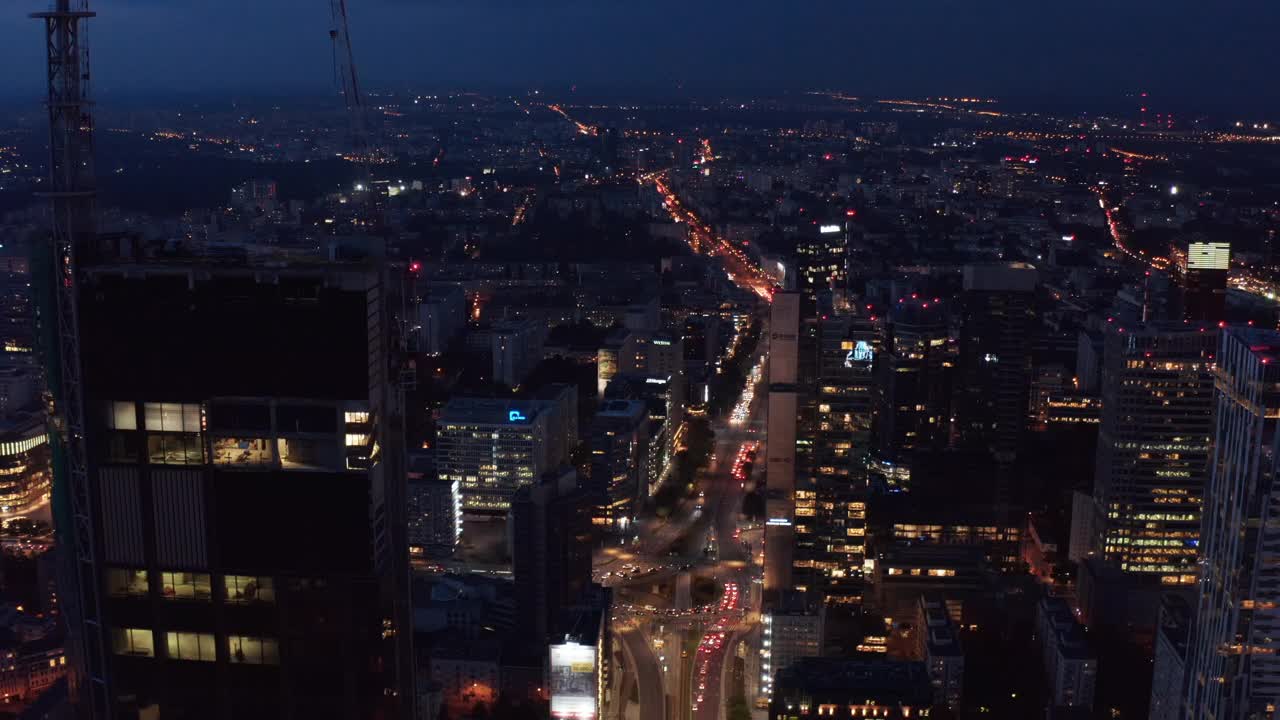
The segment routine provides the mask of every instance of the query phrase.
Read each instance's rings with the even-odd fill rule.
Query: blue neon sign
[[[508,413],[508,418],[509,422],[517,422],[526,421],[527,417],[519,410],[510,410]]]

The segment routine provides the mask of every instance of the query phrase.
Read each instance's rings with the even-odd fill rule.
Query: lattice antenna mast
[[[76,245],[97,236],[94,209],[93,121],[89,97],[90,79],[89,47],[84,22],[96,14],[88,10],[88,0],[54,0],[51,11],[31,15],[44,21],[47,50],[47,106],[49,122],[50,171],[48,196],[52,209],[52,248],[55,265],[58,372],[49,371],[53,402],[52,420],[65,451],[65,481],[72,518],[71,537],[75,559],[73,597],[66,598],[71,619],[72,643],[83,672],[83,682],[76,687],[82,717],[108,718],[111,706],[106,679],[107,669],[96,566],[91,488],[88,481],[78,327]]]

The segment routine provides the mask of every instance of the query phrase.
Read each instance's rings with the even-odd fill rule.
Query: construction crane
[[[333,48],[334,70],[339,90],[345,101],[349,124],[351,157],[357,168],[356,191],[365,192],[369,191],[371,152],[368,115],[360,87],[350,36],[346,0],[330,0],[332,23],[329,33]]]
[[[82,718],[110,718],[111,706],[107,683],[106,640],[101,618],[91,489],[88,481],[78,317],[77,245],[96,238],[94,207],[93,119],[89,97],[90,73],[86,20],[94,16],[85,0],[54,0],[50,11],[31,14],[44,22],[47,56],[47,107],[49,123],[49,188],[43,195],[50,199],[52,214],[51,251],[57,342],[48,349],[49,372],[50,415],[55,462],[63,470],[55,480],[55,506],[62,524],[69,520],[70,528],[59,527],[60,540],[70,544],[73,560],[63,565],[62,580],[70,592],[59,593],[67,614],[74,662],[76,702]]]

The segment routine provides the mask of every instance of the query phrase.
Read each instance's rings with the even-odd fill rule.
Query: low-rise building
[[[918,643],[918,654],[924,661],[934,693],[934,703],[956,709],[960,704],[963,696],[964,654],[957,629],[941,596],[934,593],[925,593],[920,598],[916,627]]]
[[[805,658],[777,673],[768,717],[801,720],[812,718],[848,717],[906,718],[929,717],[934,695],[923,663],[876,659]]]
[[[1041,644],[1043,659],[1049,690],[1049,705],[1056,706],[1092,708],[1094,699],[1098,661],[1086,642],[1084,629],[1076,619],[1068,603],[1060,597],[1043,597],[1037,608],[1037,638]]]

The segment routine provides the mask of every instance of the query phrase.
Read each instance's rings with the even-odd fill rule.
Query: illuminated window
[[[227,602],[238,604],[261,603],[271,603],[275,601],[273,580],[268,577],[228,575],[224,577],[224,588]]]
[[[149,431],[199,433],[202,429],[201,424],[200,404],[159,403],[144,403],[144,413],[145,429]]]
[[[126,655],[144,657],[154,657],[154,640],[151,629],[133,628],[111,628],[111,634],[112,648],[114,653],[118,655]]]
[[[147,570],[137,569],[130,569],[109,568],[106,572],[107,594],[114,597],[138,597],[147,596],[149,589],[149,579]]]
[[[343,467],[342,451],[334,438],[287,438],[281,437],[278,441],[278,452],[282,468],[288,469],[326,469]]]
[[[245,636],[229,636],[227,640],[231,663],[246,664],[260,664],[275,665],[279,664],[278,645],[276,639]]]
[[[368,423],[370,416],[368,411],[346,411],[344,414],[344,421],[349,424],[361,424]]]
[[[144,424],[147,431],[147,450],[149,462],[155,464],[204,464],[203,452],[201,412],[199,404],[160,403],[144,403]]]
[[[167,654],[170,659],[211,662],[216,661],[216,646],[213,634],[186,632],[167,632],[166,636]]]
[[[169,599],[190,600],[207,600],[211,598],[211,579],[209,574],[201,573],[173,572],[161,572],[163,598]]]
[[[110,403],[107,420],[107,428],[115,430],[137,430],[137,423],[136,412],[134,403],[125,401],[116,401]]]
[[[269,440],[265,438],[228,438],[213,438],[213,463],[219,465],[244,466],[258,466],[271,464],[273,459]]]

